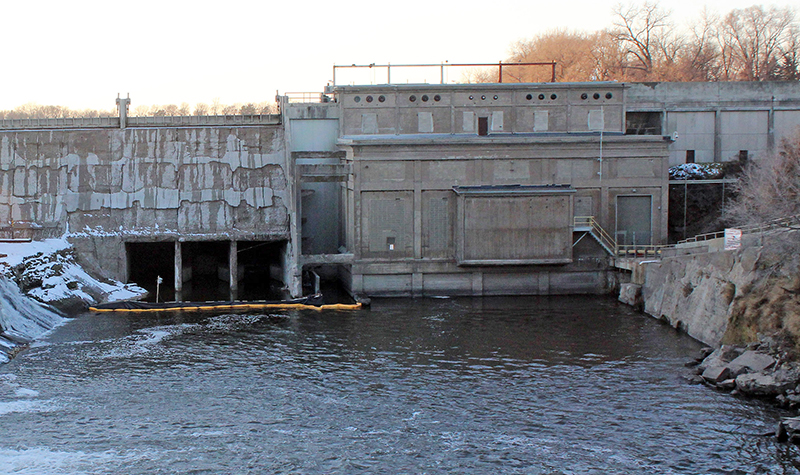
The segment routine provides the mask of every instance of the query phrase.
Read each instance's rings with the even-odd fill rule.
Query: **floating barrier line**
[[[156,308],[99,308],[90,306],[89,310],[93,312],[103,313],[104,312],[122,312],[141,313],[164,312],[205,311],[230,310],[253,310],[286,309],[315,310],[319,311],[328,310],[355,310],[362,309],[363,306],[361,302],[353,304],[333,304],[315,305],[291,303],[251,304],[253,303],[212,305],[194,305]]]

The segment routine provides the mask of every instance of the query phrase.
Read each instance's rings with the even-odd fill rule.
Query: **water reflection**
[[[198,471],[248,473],[641,473],[647,470],[656,473],[795,473],[797,449],[759,435],[772,430],[780,414],[769,407],[685,383],[683,362],[696,354],[700,344],[609,299],[589,297],[536,298],[377,300],[369,312],[288,312],[269,315],[227,314],[85,315],[59,330],[43,345],[32,349],[0,371],[0,419],[6,435],[0,440],[0,463],[23,473]]]

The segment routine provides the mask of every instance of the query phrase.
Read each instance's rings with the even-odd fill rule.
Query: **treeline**
[[[245,115],[277,113],[277,104],[267,102],[249,103],[222,104],[216,99],[209,104],[199,103],[192,107],[188,103],[160,105],[142,105],[131,108],[129,116],[177,116],[200,115]],[[29,103],[10,110],[0,110],[0,119],[62,118],[83,117],[115,117],[119,114],[116,109],[103,110],[91,109],[72,109],[68,107]]]
[[[647,1],[641,4],[618,5],[613,11],[615,20],[612,27],[596,32],[569,31],[559,28],[513,44],[508,62],[557,62],[556,81],[596,81],[607,80],[630,81],[752,81],[800,80],[800,31],[794,10],[788,7],[766,7],[758,5],[734,10],[722,15],[706,11],[691,24],[680,27],[672,22],[670,11],[663,9],[657,2]],[[546,67],[509,67],[503,66],[503,81],[536,82],[551,81],[551,69]],[[467,75],[468,82],[495,82],[497,70],[474,70]]]

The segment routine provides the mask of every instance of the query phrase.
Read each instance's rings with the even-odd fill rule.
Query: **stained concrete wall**
[[[656,243],[666,239],[667,170],[666,142],[659,137],[608,135],[603,142],[603,162],[598,161],[599,136],[522,137],[512,134],[496,136],[396,135],[343,137],[339,142],[353,166],[354,178],[347,186],[353,206],[353,238],[351,247],[356,255],[352,270],[353,290],[371,295],[436,295],[447,294],[480,295],[596,293],[608,292],[607,259],[597,258],[591,237],[581,244],[590,249],[575,248],[571,263],[560,265],[516,263],[506,262],[502,265],[460,265],[457,256],[464,232],[457,217],[457,197],[453,186],[570,184],[574,190],[575,213],[596,216],[606,229],[615,230],[617,196],[651,196],[651,220]],[[573,208],[565,206],[563,218],[571,225]]]
[[[343,135],[418,134],[436,133],[449,134],[478,134],[480,118],[486,119],[489,134],[553,133],[577,133],[603,129],[611,133],[624,131],[624,94],[622,84],[607,82],[591,83],[536,84],[391,85],[387,86],[336,86],[337,98],[343,111],[340,128]],[[603,121],[598,121],[602,112]]]
[[[0,226],[12,220],[26,222],[43,230],[40,234],[58,235],[68,232],[85,264],[121,281],[128,277],[124,243],[133,241],[184,240],[283,240],[289,238],[289,196],[283,130],[280,126],[248,126],[244,127],[174,127],[109,129],[0,131],[0,187],[7,192],[0,198]]]
[[[677,139],[670,146],[670,166],[685,163],[687,150],[695,150],[695,162],[721,162],[738,160],[740,151],[747,151],[750,158],[756,158],[772,148],[779,145],[781,140],[796,133],[800,124],[800,82],[791,81],[787,82],[715,82],[693,83],[626,83],[626,112],[651,112],[661,115],[663,125],[660,134],[669,135],[677,132]]]

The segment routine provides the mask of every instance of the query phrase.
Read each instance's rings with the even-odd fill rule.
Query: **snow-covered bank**
[[[65,321],[54,307],[68,312],[92,304],[138,298],[146,294],[145,290],[137,286],[107,279],[98,279],[85,272],[75,260],[69,242],[63,238],[29,242],[0,243],[0,266],[0,364],[6,362],[28,343],[36,339]]]
[[[146,294],[145,290],[133,284],[126,284],[108,279],[98,279],[88,274],[76,262],[69,242],[64,238],[24,243],[0,243],[0,254],[8,255],[0,259],[0,273],[7,278],[16,282],[24,293],[42,302],[54,305],[59,308],[73,307],[77,301],[92,304],[138,298]]]

